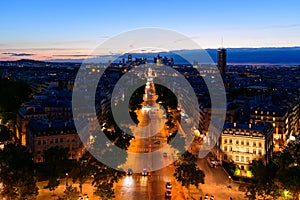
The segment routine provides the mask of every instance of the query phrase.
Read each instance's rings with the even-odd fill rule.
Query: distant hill
[[[278,48],[227,48],[227,63],[230,64],[300,64],[300,47],[282,47]],[[187,58],[190,58],[190,60],[195,60],[211,63],[207,60],[201,60],[201,54],[203,54],[203,50],[178,50],[171,52],[147,53],[132,53],[132,57],[144,57],[153,62],[153,58],[158,54],[163,57],[165,56],[169,58],[173,58],[175,63],[183,64],[188,62],[181,57],[175,54],[183,55]],[[214,62],[217,62],[217,49],[206,49],[206,51]],[[106,62],[112,58],[103,56],[102,59]],[[121,58],[127,58],[128,54],[125,54],[120,56],[118,60],[121,60]],[[93,62],[92,58],[90,61]]]
[[[288,64],[286,65],[295,64],[300,65],[300,47],[280,47],[276,48],[272,47],[267,47],[263,48],[227,48],[227,63],[230,64]],[[178,55],[178,54],[182,55],[186,58],[188,58],[193,61],[196,60],[202,63],[211,63],[210,60],[201,60],[201,54],[203,54],[203,50],[178,50],[171,52],[147,53],[132,53],[133,58],[137,57],[140,58],[142,57],[147,58],[149,62],[152,62],[154,57],[158,54],[163,57],[173,58],[175,63],[180,64],[185,64],[188,62],[183,58]],[[45,62],[71,63],[80,63],[84,60],[80,59],[54,59],[52,60],[48,60]],[[86,62],[99,62],[99,60],[104,63],[105,63],[112,59],[111,56],[102,56],[98,58],[88,59],[87,58]],[[206,49],[206,51],[210,56],[213,62],[217,62],[217,49]],[[114,55],[118,57],[118,58],[115,62],[119,61],[123,58],[127,59],[128,53],[123,55]],[[34,60],[23,60],[15,62],[29,63],[33,64]],[[42,62],[38,64],[43,65]]]

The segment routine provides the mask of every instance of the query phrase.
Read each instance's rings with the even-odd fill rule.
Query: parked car
[[[166,184],[166,188],[169,189],[173,188],[172,187],[172,186],[171,182],[167,182]]]
[[[211,195],[210,200],[214,200],[214,196],[212,196]]]
[[[166,198],[171,198],[172,196],[171,190],[166,190],[165,195]]]
[[[208,194],[205,194],[204,200],[208,200],[209,198]]]

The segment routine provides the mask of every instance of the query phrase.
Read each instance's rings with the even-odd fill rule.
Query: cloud
[[[5,52],[1,54],[8,55],[18,57],[28,56],[32,56],[36,54],[26,53],[17,53]]]
[[[259,27],[261,29],[282,29],[293,28],[300,27],[300,24],[290,24],[286,25],[274,25]]]
[[[92,55],[82,54],[72,54],[74,55],[70,54],[60,54],[58,55],[53,55],[51,56],[64,57],[85,57],[90,56]]]

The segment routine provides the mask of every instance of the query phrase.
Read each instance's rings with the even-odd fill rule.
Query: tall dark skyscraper
[[[226,56],[227,52],[225,48],[222,48],[218,49],[218,68],[221,74],[224,74],[226,70],[227,61]]]

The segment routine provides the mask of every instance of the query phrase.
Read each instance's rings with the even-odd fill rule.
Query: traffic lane
[[[135,175],[128,175],[118,182],[115,188],[116,198],[117,200],[121,199],[119,200],[127,199],[125,200],[149,199],[148,188],[148,181],[147,177],[143,177],[139,175],[133,174]]]

